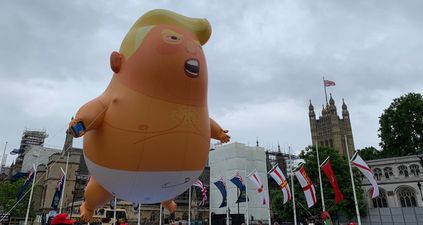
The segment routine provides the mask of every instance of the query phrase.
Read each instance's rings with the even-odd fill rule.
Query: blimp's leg
[[[174,213],[176,210],[177,205],[176,204],[173,200],[170,200],[162,202],[162,206],[171,213]]]
[[[108,202],[113,198],[113,195],[105,189],[99,184],[91,177],[85,189],[84,195],[85,199],[83,203],[80,208],[81,218],[83,221],[88,222],[90,221],[93,215],[94,210],[104,205]]]

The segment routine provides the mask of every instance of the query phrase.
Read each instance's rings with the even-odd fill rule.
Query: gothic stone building
[[[341,155],[347,156],[347,150],[344,137],[346,136],[348,145],[348,149],[351,157],[355,150],[351,125],[349,113],[346,105],[344,100],[342,106],[342,119],[338,116],[336,107],[334,99],[330,96],[329,104],[323,107],[321,114],[317,120],[314,108],[310,100],[309,111],[309,117],[312,140],[313,145],[315,145],[331,147],[338,150]]]
[[[423,174],[422,163],[416,155],[409,156],[372,160],[366,161],[373,172],[379,186],[380,194],[377,198],[371,200],[371,194],[370,192],[371,186],[367,179],[363,179],[363,188],[366,199],[370,208],[417,207],[423,207],[423,198],[422,194]]]

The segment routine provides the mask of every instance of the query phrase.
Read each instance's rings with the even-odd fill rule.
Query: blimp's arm
[[[104,115],[108,107],[98,98],[97,98],[90,101],[81,107],[78,111],[74,119],[70,122],[68,131],[75,137],[79,137],[83,136],[86,132],[90,130],[95,129],[101,125],[103,121]]]
[[[226,130],[222,129],[220,125],[215,121],[211,118],[210,118],[211,136],[211,138],[221,141],[223,143],[229,142],[230,140],[230,136],[226,133],[228,133],[228,130]]]

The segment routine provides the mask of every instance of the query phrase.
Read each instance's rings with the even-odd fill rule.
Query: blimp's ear
[[[118,52],[114,51],[111,53],[110,60],[110,65],[113,72],[118,73],[120,70],[124,60],[124,55]]]

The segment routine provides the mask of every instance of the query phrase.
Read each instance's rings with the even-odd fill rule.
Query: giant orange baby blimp
[[[213,120],[209,118],[207,104],[207,67],[202,47],[208,40],[211,34],[211,27],[206,19],[189,18],[166,10],[154,10],[145,14],[136,21],[123,40],[119,51],[111,54],[110,62],[114,75],[109,85],[101,95],[82,106],[70,124],[70,132],[76,137],[84,135],[83,145],[85,160],[91,176],[85,191],[85,201],[80,208],[82,218],[87,221],[92,217],[93,210],[100,207],[112,198],[113,194],[120,198],[138,203],[162,203],[169,211],[174,211],[176,206],[172,199],[190,187],[200,175],[207,161],[211,137],[226,143],[231,137]]]

